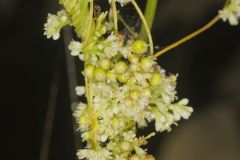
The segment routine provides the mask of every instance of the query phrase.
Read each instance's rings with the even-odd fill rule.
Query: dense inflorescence
[[[158,65],[153,57],[149,52],[149,46],[143,40],[131,38],[127,38],[125,35],[115,32],[113,26],[113,21],[107,12],[102,12],[93,18],[93,1],[83,0],[59,0],[65,8],[56,15],[49,14],[48,20],[45,26],[45,34],[49,38],[58,39],[60,35],[60,29],[67,25],[73,26],[80,40],[72,40],[69,46],[72,56],[78,56],[84,63],[84,71],[82,72],[85,77],[85,86],[76,86],[76,94],[80,96],[86,95],[87,103],[80,102],[74,114],[79,126],[78,128],[81,133],[82,139],[87,144],[86,148],[79,150],[77,154],[79,159],[100,160],[155,160],[153,156],[147,154],[147,150],[142,147],[148,143],[147,140],[156,134],[150,132],[149,135],[137,137],[137,128],[146,128],[150,122],[154,122],[156,132],[170,131],[173,124],[176,125],[181,118],[188,119],[193,110],[188,104],[188,99],[178,100],[175,91],[177,75],[167,75],[164,70]],[[130,0],[116,0],[124,5],[130,2]]]

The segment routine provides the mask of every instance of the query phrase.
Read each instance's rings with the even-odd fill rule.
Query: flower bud
[[[131,151],[132,147],[130,142],[126,141],[122,141],[120,144],[120,149],[124,152],[126,152]]]
[[[108,70],[110,68],[111,62],[109,59],[104,59],[100,61],[100,64],[101,68],[105,69],[103,70]]]
[[[127,70],[127,66],[125,62],[121,61],[119,63],[118,61],[115,65],[115,69],[114,67],[116,73],[120,74],[125,72]]]
[[[90,79],[94,78],[93,77],[94,72],[95,68],[93,65],[89,65],[85,68],[85,72],[84,72],[86,77],[88,77]]]
[[[147,72],[148,71],[152,68],[153,62],[146,57],[145,57],[141,59],[140,64],[140,65],[143,70],[143,71]]]
[[[116,82],[116,77],[115,73],[112,72],[108,72],[107,75],[107,82]]]
[[[162,82],[162,77],[160,73],[155,72],[155,74],[154,72],[150,80],[150,85],[154,87],[159,86]]]
[[[126,74],[122,74],[117,76],[118,81],[122,83],[126,83],[128,79],[128,76]]]
[[[135,53],[139,54],[143,54],[147,52],[148,48],[147,44],[143,41],[141,40],[137,40],[133,43],[133,47],[132,48]]]
[[[106,79],[106,75],[105,71],[101,68],[98,68],[94,70],[94,77],[96,81],[105,81]]]
[[[129,159],[132,160],[141,160],[140,156],[139,156],[136,154],[135,154]]]

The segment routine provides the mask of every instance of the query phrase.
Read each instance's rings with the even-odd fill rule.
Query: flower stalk
[[[144,11],[144,16],[146,20],[150,31],[151,31],[154,21],[157,7],[158,1],[159,0],[147,0],[146,4],[145,13]],[[144,40],[147,40],[147,36],[148,37],[145,31],[145,29],[144,25],[141,25],[141,27],[139,37]]]

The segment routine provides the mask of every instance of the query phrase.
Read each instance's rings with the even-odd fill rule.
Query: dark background
[[[12,159],[29,160],[37,160],[39,156],[44,124],[48,103],[51,98],[50,93],[50,89],[57,68],[61,73],[56,75],[60,85],[50,150],[50,160],[66,160],[75,158],[73,128],[71,125],[73,121],[70,106],[68,83],[63,38],[59,41],[47,40],[43,35],[43,25],[46,21],[47,13],[54,13],[60,8],[56,0],[0,0],[0,57],[1,115],[1,159],[14,160]],[[240,26],[232,27],[227,23],[220,22],[212,28],[203,34],[192,40],[160,57],[159,62],[161,66],[171,73],[179,73],[178,88],[177,87],[179,97],[188,97],[195,110],[193,118],[193,122],[207,114],[209,110],[218,111],[218,105],[212,104],[222,104],[223,101],[235,107],[227,107],[230,105],[225,105],[230,111],[238,113],[234,121],[237,124],[232,128],[237,128],[240,120],[239,115],[240,77],[240,49],[239,45],[240,39]],[[197,29],[214,17],[223,4],[224,0],[210,0],[206,1],[198,0],[161,0],[158,5],[158,9],[155,23],[153,28],[154,42],[162,48]],[[158,155],[157,151],[162,152],[161,148],[165,146],[160,142],[165,139],[169,138],[169,135],[163,134],[153,139],[150,143],[150,150],[153,154]],[[172,136],[185,126],[186,122],[182,121],[179,127],[173,130]],[[214,132],[213,137],[222,131],[212,129],[205,132]],[[141,7],[144,8],[145,1],[141,1]],[[235,131],[239,133],[239,128]],[[230,136],[226,132],[226,137]],[[160,149],[156,149],[158,145]],[[234,142],[239,140],[235,139]]]

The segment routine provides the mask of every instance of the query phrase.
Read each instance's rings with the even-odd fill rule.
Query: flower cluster
[[[176,124],[181,118],[188,119],[193,110],[187,106],[188,100],[184,99],[176,103],[173,103],[177,98],[175,94],[176,76],[172,75],[166,76],[165,72],[147,53],[148,47],[144,41],[130,39],[124,45],[124,35],[116,34],[111,33],[106,39],[97,41],[87,52],[90,60],[85,69],[84,75],[93,82],[89,87],[94,90],[93,97],[93,106],[89,111],[89,104],[80,103],[75,113],[79,125],[79,129],[82,133],[82,138],[87,142],[93,142],[93,135],[97,140],[99,150],[92,149],[92,143],[88,143],[88,149],[80,150],[78,154],[80,159],[86,158],[90,160],[102,160],[114,159],[123,160],[130,158],[130,160],[146,159],[150,157],[141,146],[145,145],[147,141],[145,137],[136,137],[136,125],[141,128],[146,127],[148,122],[155,121],[155,125],[156,131],[171,131],[171,124]],[[94,115],[96,121],[91,120]],[[93,134],[93,128],[95,133]]]
[[[49,14],[47,23],[45,25],[45,35],[49,38],[58,39],[60,35],[60,29],[67,24],[74,26],[75,30],[81,41],[72,40],[68,46],[72,56],[78,56],[84,63],[84,71],[82,72],[85,77],[85,82],[86,86],[76,86],[76,95],[81,96],[86,95],[86,103],[80,102],[74,114],[78,124],[78,129],[81,133],[82,140],[86,143],[86,147],[79,150],[77,154],[79,159],[98,160],[156,160],[153,156],[148,154],[144,146],[148,143],[148,139],[155,135],[155,131],[147,136],[137,136],[137,129],[147,127],[149,122],[154,122],[156,132],[170,131],[172,126],[177,124],[180,119],[188,119],[193,110],[188,104],[188,99],[182,99],[179,102],[175,92],[177,75],[167,75],[164,70],[158,65],[153,57],[149,52],[149,48],[145,41],[128,37],[123,34],[115,32],[111,24],[112,20],[107,21],[108,11],[98,14],[94,17],[84,15],[89,12],[88,3],[93,3],[93,1],[85,0],[60,0],[66,10],[61,11],[56,15]],[[115,0],[123,6],[132,0]]]
[[[220,16],[223,20],[224,21],[230,21],[228,22],[232,25],[238,25],[238,20],[240,17],[240,0],[230,0],[226,5],[223,10],[220,10],[219,12]]]
[[[68,24],[68,18],[67,14],[65,10],[62,10],[58,12],[57,15],[52,14],[48,14],[48,19],[46,24],[45,22],[44,29],[45,30],[44,35],[48,36],[47,37],[47,38],[51,38],[51,37],[55,40],[59,39],[60,35],[60,31],[64,26]]]

